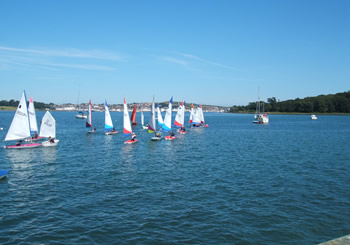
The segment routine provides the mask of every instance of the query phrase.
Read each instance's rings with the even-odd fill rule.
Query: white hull
[[[118,133],[118,131],[113,131],[109,132],[105,132],[105,135],[113,135]]]
[[[87,119],[87,115],[83,115],[80,114],[76,115],[76,119]]]
[[[162,137],[152,137],[151,140],[154,141],[158,141],[162,139]]]
[[[54,141],[56,142],[52,143],[48,141],[46,141],[42,142],[42,146],[47,147],[57,146],[57,145],[59,142],[59,140],[55,139]]]
[[[313,120],[317,120],[317,116],[315,115],[311,115],[311,119]]]

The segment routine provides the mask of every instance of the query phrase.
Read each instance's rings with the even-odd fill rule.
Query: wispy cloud
[[[114,62],[123,60],[121,56],[114,53],[101,50],[82,50],[69,48],[60,50],[56,49],[29,49],[19,48],[0,46],[0,65],[4,68],[9,69],[15,66],[32,66],[39,68],[48,67],[56,67],[55,69],[59,69],[58,67],[63,67],[75,69],[97,70],[108,71],[116,70],[113,63]],[[105,65],[106,61],[110,65]],[[104,64],[98,64],[102,62]]]
[[[189,63],[185,61],[180,59],[167,56],[164,57],[161,57],[162,60],[173,63],[179,64],[185,66]]]
[[[193,60],[207,64],[220,67],[222,68],[231,69],[235,69],[233,70],[237,69],[237,68],[230,66],[215,62],[210,61],[191,54],[183,53],[179,53],[179,55],[189,59]]]
[[[8,47],[0,46],[0,50],[5,51],[13,52],[14,53],[23,53],[55,57],[60,57],[81,58],[101,59],[106,60],[121,60],[121,56],[119,55],[113,54],[113,53],[100,50],[82,50],[69,48],[60,50],[50,49],[25,49]]]

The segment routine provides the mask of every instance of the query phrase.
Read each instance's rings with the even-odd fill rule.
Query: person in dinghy
[[[135,141],[136,138],[136,134],[134,133],[133,132],[131,140],[134,141]]]
[[[51,143],[55,143],[54,139],[50,136],[49,137],[49,142]]]

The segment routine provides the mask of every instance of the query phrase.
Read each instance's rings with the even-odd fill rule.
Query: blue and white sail
[[[172,113],[172,109],[173,97],[171,97],[171,100],[170,100],[168,109],[166,110],[166,114],[164,118],[164,124],[162,126],[162,131],[165,132],[171,131],[171,127]]]
[[[111,132],[113,129],[113,124],[110,113],[108,105],[106,99],[105,101],[105,132]]]

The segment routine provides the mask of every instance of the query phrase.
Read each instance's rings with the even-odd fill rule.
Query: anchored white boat
[[[258,124],[268,124],[269,122],[269,118],[265,112],[264,114],[264,104],[261,100],[260,102],[260,86],[259,88],[258,97],[258,101],[256,103],[256,112],[254,116],[255,121],[254,119],[253,123]]]
[[[313,120],[317,120],[317,116],[313,114],[312,116],[311,114],[311,119]]]

